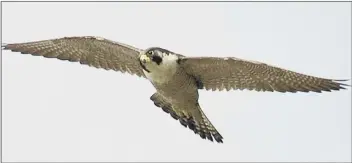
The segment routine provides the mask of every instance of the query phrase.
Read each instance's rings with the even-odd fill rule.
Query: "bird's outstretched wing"
[[[77,62],[98,68],[103,68],[107,70],[113,70],[117,71],[126,72],[140,76],[144,77],[144,74],[138,60],[139,54],[141,50],[128,45],[116,42],[99,37],[87,36],[82,37],[66,37],[62,38],[38,41],[32,42],[20,43],[2,44],[2,48],[5,50],[10,50],[16,52],[20,52],[23,54],[31,54],[35,56],[43,56],[47,58],[57,58],[61,60],[67,60],[73,62]]]
[[[238,89],[242,90],[244,89],[260,91],[296,92],[307,92],[312,91],[316,92],[346,89],[342,86],[349,86],[346,84],[338,83],[346,80],[336,80],[320,78],[307,75],[280,68],[263,63],[244,60],[236,58],[199,57],[185,57],[179,61],[180,65],[184,68],[186,72],[194,77],[197,81],[199,89],[205,88],[207,90],[223,90]]]
[[[179,120],[180,124],[194,131],[194,133],[199,135],[203,139],[207,139],[211,141],[215,140],[215,141],[219,143],[223,143],[223,138],[221,135],[212,124],[206,116],[198,104],[191,105],[187,108],[185,108],[178,106],[173,105],[168,102],[161,95],[157,93],[154,93],[150,98],[154,103],[156,106],[162,108],[163,111],[167,113],[176,120]]]

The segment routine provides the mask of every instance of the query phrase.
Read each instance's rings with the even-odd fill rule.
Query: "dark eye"
[[[152,56],[152,61],[156,62],[159,66],[162,61],[162,58],[159,56]]]
[[[154,54],[153,51],[148,51],[147,54],[152,55]]]

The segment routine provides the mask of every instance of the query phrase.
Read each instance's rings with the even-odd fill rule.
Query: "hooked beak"
[[[140,60],[139,64],[140,62],[140,65],[143,69],[144,70],[149,73],[151,72],[145,67],[147,66],[143,65],[148,62],[150,62],[150,58],[146,55],[145,54],[141,55],[139,59]]]
[[[146,63],[151,61],[149,57],[146,55],[144,54],[140,56],[140,60],[142,63]]]

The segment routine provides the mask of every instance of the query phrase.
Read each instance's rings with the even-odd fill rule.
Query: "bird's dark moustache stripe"
[[[156,64],[157,62],[157,65],[160,65],[162,61],[162,58],[159,56],[152,56],[152,62],[153,60]]]
[[[145,67],[147,66],[143,65],[141,61],[139,61],[140,65],[146,72],[150,73],[150,71]]]

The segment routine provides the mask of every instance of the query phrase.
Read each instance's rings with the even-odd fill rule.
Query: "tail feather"
[[[202,120],[204,125],[205,126],[201,129],[204,130],[203,132],[207,133],[206,136],[208,139],[212,141],[212,138],[210,137],[214,137],[215,141],[220,142],[218,143],[223,143],[222,139],[223,139],[222,135],[219,133],[207,117],[200,107],[200,106],[201,105],[197,104],[198,109],[201,114]],[[201,126],[203,126],[202,124]]]
[[[174,119],[179,121],[182,126],[187,127],[191,130],[195,132],[194,133],[199,135],[202,139],[207,139],[211,141],[215,140],[215,141],[219,143],[223,143],[223,138],[220,134],[205,115],[198,104],[196,104],[194,111],[192,114],[188,115],[183,114],[182,112],[180,113],[174,110],[174,106],[173,106],[165,100],[162,96],[157,93],[154,93],[150,98],[154,103],[156,106],[162,108],[163,111],[171,115]],[[183,107],[183,110],[190,110],[188,109],[184,109]]]

